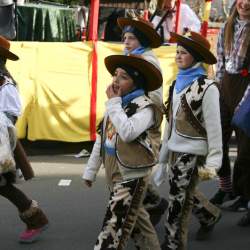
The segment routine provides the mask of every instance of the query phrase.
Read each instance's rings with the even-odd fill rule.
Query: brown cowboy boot
[[[20,214],[20,216],[21,220],[25,223],[27,227],[25,231],[21,233],[19,238],[19,242],[24,243],[32,243],[38,239],[41,234],[48,226],[48,220],[46,216],[43,212],[38,206],[37,202],[33,200],[31,205],[29,209]]]

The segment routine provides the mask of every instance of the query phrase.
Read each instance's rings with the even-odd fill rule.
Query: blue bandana
[[[127,49],[124,49],[124,54],[126,55],[130,54],[137,55],[141,55],[142,54],[147,50],[143,47],[139,47],[129,52],[128,51]]]
[[[198,78],[203,75],[206,75],[206,73],[203,67],[201,66],[197,67],[193,67],[186,69],[179,69],[179,71],[177,75],[175,86],[175,89],[177,94],[179,93],[188,86],[192,84],[192,82]]]
[[[129,103],[134,99],[145,94],[144,90],[142,89],[135,89],[135,90],[122,97],[122,105],[123,107],[127,105]]]

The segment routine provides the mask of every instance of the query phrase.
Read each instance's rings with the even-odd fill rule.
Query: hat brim
[[[187,37],[185,37],[176,33],[170,32],[171,36],[177,43],[185,45],[191,48],[196,52],[203,58],[203,62],[207,63],[208,64],[215,64],[217,61],[216,57],[215,57],[211,51],[197,42]]]
[[[160,36],[153,27],[151,27],[145,23],[141,22],[143,21],[136,20],[129,18],[118,18],[117,21],[118,24],[121,29],[124,29],[125,26],[131,26],[136,28],[143,33],[148,40],[151,48],[158,48],[160,45],[161,47],[161,38]]]
[[[2,47],[0,47],[0,56],[1,56],[10,60],[11,60],[15,61],[19,59],[19,57],[13,53],[6,49]]]
[[[148,91],[152,91],[158,89],[162,84],[163,80],[161,72],[151,63],[142,58],[135,55],[125,56],[127,55],[112,55],[105,58],[105,63],[106,67],[110,74],[114,75],[113,74],[118,67],[121,66],[127,66],[132,67],[143,75],[145,79],[145,83],[142,83],[146,90]]]

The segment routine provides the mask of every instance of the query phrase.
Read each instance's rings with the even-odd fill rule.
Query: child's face
[[[195,62],[193,57],[186,49],[181,46],[178,46],[177,48],[175,60],[178,68],[181,69],[185,69],[191,67]]]
[[[139,47],[141,47],[141,45],[139,41],[133,33],[127,32],[126,32],[123,37],[123,41],[125,49],[129,52],[130,52]]]
[[[239,18],[242,20],[249,20],[250,18],[250,0],[237,0],[236,4],[237,12],[238,10]]]
[[[125,70],[121,68],[117,68],[114,73],[113,78],[112,84],[114,92],[116,93],[120,92],[121,96],[123,96],[127,94],[136,88],[136,87],[132,78],[127,74]]]
[[[163,9],[165,10],[169,10],[174,8],[175,4],[175,0],[165,0],[165,2],[163,2]]]

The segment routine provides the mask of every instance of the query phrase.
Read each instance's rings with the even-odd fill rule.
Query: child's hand
[[[84,182],[87,187],[92,187],[92,181],[84,179]]]
[[[120,88],[115,87],[114,84],[111,84],[107,87],[106,94],[109,100],[110,99],[114,97],[119,97],[121,96],[121,92]]]

